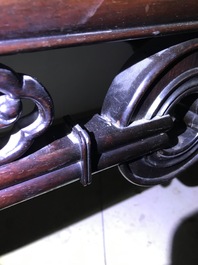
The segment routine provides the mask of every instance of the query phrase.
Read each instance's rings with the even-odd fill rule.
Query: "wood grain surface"
[[[197,0],[126,0],[50,0],[46,1],[42,0],[2,0],[0,3],[1,16],[0,14],[0,54],[22,51],[66,46],[115,40],[130,39],[159,36],[169,34],[193,32],[198,31],[198,4]]]

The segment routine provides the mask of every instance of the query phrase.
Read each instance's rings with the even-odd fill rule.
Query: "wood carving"
[[[150,185],[164,183],[179,175],[197,161],[198,135],[197,115],[198,111],[198,39],[192,39],[161,51],[136,63],[122,72],[113,80],[106,97],[100,115],[96,114],[85,124],[76,124],[67,118],[62,129],[63,137],[52,141],[47,145],[32,153],[11,163],[6,163],[10,160],[1,160],[5,165],[0,166],[0,208],[4,208],[74,181],[80,180],[83,185],[91,184],[91,174],[115,165],[119,165],[120,170],[129,181],[141,185]],[[16,135],[28,135],[27,139],[20,138],[19,145],[25,143],[21,149],[22,153],[32,139],[49,125],[51,121],[52,109],[51,99],[37,82],[29,77],[15,74],[9,70],[3,69],[0,73],[0,83],[6,87],[1,92],[9,97],[3,95],[3,104],[6,108],[4,123],[16,121],[20,126]],[[30,124],[27,117],[17,120],[20,107],[19,99],[24,97],[31,98],[37,106],[38,112],[37,118],[33,117],[34,122]],[[12,156],[7,159],[15,159],[20,154],[14,151]]]
[[[6,128],[12,125],[12,128],[8,136],[1,137],[0,161],[0,165],[10,162],[16,159],[21,156],[24,152],[28,150],[34,139],[36,137],[43,133],[46,129],[51,123],[53,115],[53,105],[50,97],[46,91],[41,84],[39,84],[36,80],[29,76],[15,73],[7,68],[0,68],[0,129]],[[26,99],[30,100],[34,102],[35,106],[34,110],[29,114],[24,116],[23,113],[22,99]]]

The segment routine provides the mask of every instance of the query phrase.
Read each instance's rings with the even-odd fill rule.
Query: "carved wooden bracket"
[[[66,118],[63,131],[65,136],[54,141],[30,155],[0,167],[0,207],[3,208],[74,181],[80,180],[84,186],[91,182],[91,174],[118,164],[123,175],[131,182],[141,185],[150,185],[163,183],[169,181],[174,177],[178,177],[197,161],[198,135],[198,68],[198,38],[173,46],[157,53],[133,65],[119,74],[112,83],[105,99],[100,115],[95,115],[84,125],[74,124]],[[7,163],[11,159],[15,159],[27,149],[35,136],[41,133],[50,124],[52,115],[52,103],[49,96],[40,84],[33,79],[24,75],[18,75],[7,69],[1,69],[0,74],[0,84],[2,95],[2,126],[17,121],[10,138],[14,140],[14,146],[11,139],[5,146],[10,152],[3,152],[1,163]],[[21,98],[30,98],[36,105],[37,111],[26,117],[18,119]]]

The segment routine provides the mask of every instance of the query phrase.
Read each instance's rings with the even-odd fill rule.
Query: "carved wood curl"
[[[0,165],[13,161],[24,153],[31,145],[35,137],[36,137],[46,130],[46,129],[51,123],[53,115],[53,104],[49,95],[41,84],[28,75],[18,74],[7,68],[0,68],[0,129],[12,126],[9,135],[2,134],[0,148]],[[23,107],[22,100],[27,99],[33,102],[35,106],[33,111],[27,115],[23,115]]]

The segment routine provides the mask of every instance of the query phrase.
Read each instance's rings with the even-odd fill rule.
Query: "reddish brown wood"
[[[60,47],[79,44],[113,40],[132,39],[143,37],[156,36],[173,33],[198,31],[198,21],[197,17],[198,11],[198,5],[197,0],[162,0],[158,1],[150,0],[91,0],[50,0],[46,1],[42,0],[4,0],[0,2],[1,17],[0,15],[0,54],[20,51],[33,50],[44,48]]]
[[[166,182],[190,168],[197,160],[197,146],[198,142],[197,130],[198,78],[198,57],[197,53],[198,47],[198,39],[193,39],[165,49],[145,59],[122,71],[113,81],[105,99],[100,116],[96,115],[82,126],[71,122],[70,119],[64,119],[64,124],[58,124],[56,128],[52,128],[37,140],[38,145],[32,146],[32,150],[21,159],[0,166],[0,209],[30,198],[77,180],[85,180],[85,185],[89,183],[89,173],[93,173],[118,164],[126,178],[133,182],[143,185],[152,185]],[[179,106],[186,111],[179,116],[173,110]],[[155,150],[161,150],[156,155]],[[148,158],[150,163],[144,163]],[[10,86],[14,83],[5,83]],[[165,105],[165,110],[161,111]]]

